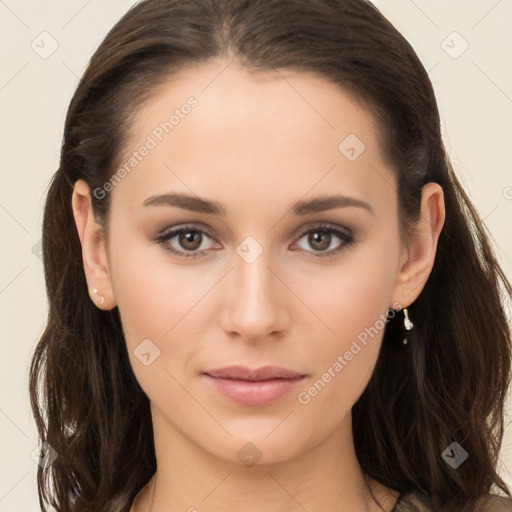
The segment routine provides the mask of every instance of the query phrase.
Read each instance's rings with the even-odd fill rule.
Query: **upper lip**
[[[236,379],[251,381],[260,381],[278,378],[289,379],[301,377],[305,375],[285,368],[274,366],[264,366],[254,369],[239,365],[234,365],[226,367],[210,370],[204,373],[213,377]]]

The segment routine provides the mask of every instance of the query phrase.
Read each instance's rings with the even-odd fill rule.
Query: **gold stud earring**
[[[405,308],[403,309],[404,313],[404,326],[406,330],[411,330],[414,326],[414,325],[410,319],[409,317],[407,308]]]
[[[99,296],[99,300],[100,304],[103,304],[105,299],[105,298],[103,295],[99,294],[98,289],[94,288],[92,289],[90,289],[89,292],[91,295],[95,294]]]

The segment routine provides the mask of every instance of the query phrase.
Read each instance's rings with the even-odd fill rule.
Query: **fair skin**
[[[327,385],[305,404],[297,396],[311,388],[367,327],[375,326],[389,308],[407,307],[418,297],[432,269],[438,239],[445,217],[442,188],[431,182],[423,188],[420,220],[406,245],[399,239],[395,177],[381,156],[371,115],[340,89],[314,74],[290,72],[252,74],[224,61],[212,61],[181,72],[156,92],[133,122],[127,155],[141,147],[155,128],[192,95],[199,102],[113,189],[108,241],[101,233],[92,215],[89,187],[80,179],[75,185],[72,202],[88,285],[105,297],[90,297],[104,311],[118,306],[134,375],[150,400],[158,469],[152,512],[222,511],[271,512],[375,512],[381,510],[371,498],[354,450],[350,410],[367,385],[378,357],[383,331],[379,330]],[[244,406],[218,393],[205,380],[204,371],[237,363],[253,368],[269,364],[285,367],[306,375],[298,388],[268,406]],[[189,211],[168,205],[142,206],[148,197],[166,193],[181,193],[222,203],[226,215]],[[328,195],[347,195],[369,204],[372,210],[353,204],[300,215],[291,212],[294,203]],[[152,238],[165,229],[184,225],[205,231],[194,249],[176,235],[159,245]],[[321,223],[352,233],[355,241],[348,244],[335,233],[318,230],[328,237],[325,245],[303,232]],[[368,478],[372,491],[387,512],[394,507],[398,493]],[[349,134],[356,134],[366,149],[352,162],[337,148]],[[150,365],[143,365],[133,351],[147,338],[161,351]],[[264,250],[250,263],[235,250],[248,235]],[[149,511],[154,478],[136,498],[132,512]],[[236,452],[254,444],[261,458],[253,466],[243,464]],[[189,259],[166,251],[165,247],[200,255]],[[344,248],[329,258],[317,254]]]

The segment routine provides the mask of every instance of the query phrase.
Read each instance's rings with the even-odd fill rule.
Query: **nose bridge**
[[[236,332],[244,338],[250,340],[256,340],[261,339],[274,332],[282,331],[286,326],[286,321],[289,314],[285,296],[283,295],[282,284],[276,276],[270,250],[266,251],[252,240],[246,240],[239,245],[233,257],[233,271],[231,272],[229,289],[223,299],[224,303],[223,328],[228,332]]]

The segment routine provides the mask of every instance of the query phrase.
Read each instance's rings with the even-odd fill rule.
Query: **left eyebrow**
[[[292,208],[292,213],[296,215],[305,215],[313,213],[320,212],[340,207],[359,207],[365,209],[373,215],[376,215],[371,205],[368,203],[359,199],[348,196],[340,195],[334,196],[324,196],[309,200],[298,201]]]

